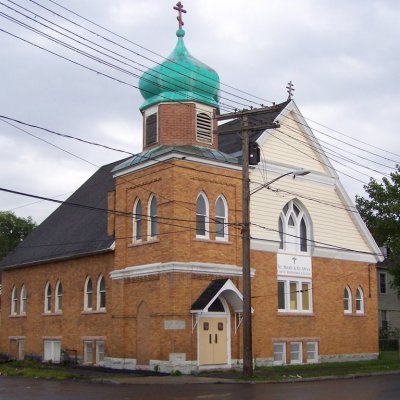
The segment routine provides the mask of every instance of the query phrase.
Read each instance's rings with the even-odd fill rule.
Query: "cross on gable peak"
[[[295,92],[294,85],[291,80],[287,85],[286,87],[288,95],[288,100],[291,100],[293,95],[294,90]]]

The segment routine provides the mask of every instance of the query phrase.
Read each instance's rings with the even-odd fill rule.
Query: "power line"
[[[161,81],[165,83],[165,85],[171,85],[170,79],[171,80],[175,81],[174,85],[185,90],[188,88],[180,85],[186,84],[182,81],[165,74],[160,71],[157,75],[134,66],[82,42],[55,29],[8,6],[1,2],[0,4],[8,8],[30,20],[45,27],[57,33],[62,36],[67,38],[116,61],[132,68],[153,77],[157,78],[157,82]],[[51,40],[80,54],[93,59],[112,68],[118,69],[121,72],[131,74],[129,71],[123,70],[111,63],[94,56],[51,36],[4,13],[0,13],[3,17],[7,17],[7,19]],[[124,59],[146,68],[148,67],[129,58],[124,56],[79,35],[65,28],[61,27],[63,29],[82,39]],[[142,76],[141,79],[151,82],[155,86],[165,89],[171,90],[171,88],[158,83],[152,82]],[[196,79],[183,74],[181,72],[168,68],[175,73],[189,78],[191,81]],[[233,106],[222,102],[218,103],[222,106],[228,107],[227,110],[236,108]],[[233,101],[238,104],[245,105],[245,104],[221,96],[220,98],[225,99],[229,101]],[[22,8],[41,18],[42,17],[31,11],[21,7]],[[199,87],[198,90],[205,93],[209,93],[207,91]],[[200,93],[197,94],[200,96],[206,98],[208,97]],[[168,80],[162,78],[158,75],[165,76]],[[134,74],[132,75],[139,78],[139,75]],[[60,26],[49,21],[51,23],[58,27]],[[174,87],[174,91],[178,92]],[[205,83],[203,84],[209,86]]]
[[[163,56],[116,33],[106,28],[101,25],[96,23],[64,6],[54,1],[49,0],[49,1],[63,9],[91,24],[115,36],[144,50],[165,60],[169,61],[182,67],[190,72],[194,72],[190,67],[182,65],[173,60]],[[57,13],[53,10],[47,8],[32,0],[29,0],[33,3],[53,14],[93,34],[120,47],[124,48],[125,50],[132,51],[132,50],[125,47],[105,37],[100,34],[89,29],[67,18],[62,15]],[[224,83],[220,82],[224,86],[228,87],[241,93],[260,99],[260,98],[249,93]],[[262,106],[263,105],[253,101],[239,96],[229,92],[223,91],[243,100]],[[150,61],[158,63],[156,61],[133,51],[134,52],[133,53]],[[263,100],[269,103],[273,104],[272,101]]]
[[[61,5],[54,1],[52,3],[85,20],[98,27],[105,30],[110,33],[131,43],[156,55],[165,59],[166,58],[146,48],[119,35],[105,28],[100,25],[95,23],[73,11]],[[66,18],[60,14],[56,13],[52,10],[41,5],[36,2],[31,0],[31,2],[46,10],[54,15],[56,15],[86,30],[95,35],[102,37],[102,36],[95,32],[90,30],[75,22],[70,20],[71,19]],[[270,102],[266,100],[248,93],[250,95],[256,98]],[[113,43],[121,47],[118,43],[111,41]],[[320,125],[332,130],[332,129],[318,123]],[[33,14],[37,15],[38,14],[30,10]],[[340,132],[336,131],[338,133],[347,136]],[[14,4],[17,4],[9,0],[7,0]],[[315,123],[317,123],[316,121],[310,120]],[[156,62],[150,58],[152,62]],[[244,100],[249,101],[248,98]],[[240,91],[239,89],[233,89]],[[17,5],[22,8],[24,7]],[[135,53],[140,56],[142,55]],[[172,62],[174,60],[169,60]],[[386,151],[381,149],[379,150]],[[104,39],[108,39],[103,37]],[[361,142],[364,143],[366,142]]]
[[[12,194],[34,198],[78,208],[82,208],[91,211],[97,211],[130,218],[134,217],[136,214],[123,211],[105,209],[104,208],[86,205],[68,201],[62,201],[47,197],[22,192],[0,187],[0,191]],[[352,249],[310,239],[306,238],[307,242],[317,244],[321,244],[330,248],[339,250],[352,252],[371,255],[381,255],[381,254]],[[158,223],[176,227],[187,228],[187,226],[173,224],[167,221],[196,223],[196,220],[189,220],[185,219],[161,217],[157,216],[157,221]],[[264,230],[276,232],[298,239],[300,238],[300,236],[294,235],[275,229],[266,227],[256,223],[251,223],[251,225],[256,226]],[[147,218],[147,221],[151,220],[150,216],[142,214],[137,214],[143,218]],[[251,239],[267,241],[271,241],[267,239],[253,237]],[[237,226],[239,224],[233,223],[227,225]],[[166,221],[160,221],[160,219],[164,220]],[[193,228],[194,231],[197,228]]]

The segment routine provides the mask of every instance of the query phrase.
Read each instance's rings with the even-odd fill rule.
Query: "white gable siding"
[[[294,120],[295,115],[291,112],[287,118],[283,117],[279,118],[282,127],[272,131],[271,135],[266,135],[265,139],[261,144],[263,156],[268,162],[284,164],[300,168],[308,169],[322,173],[328,173],[328,168],[321,162],[320,153],[314,148],[318,146],[311,140],[314,140],[302,132],[303,126]]]
[[[354,214],[355,208],[342,196],[343,192],[337,176],[325,154],[294,103],[292,101],[277,119],[280,124],[280,128],[268,130],[258,139],[262,152],[262,163],[250,172],[252,190],[261,183],[270,181],[284,173],[301,169],[310,170],[311,174],[304,177],[299,177],[295,180],[289,175],[272,184],[272,188],[281,189],[278,193],[264,188],[252,196],[250,209],[252,222],[261,226],[251,225],[251,235],[256,240],[274,242],[277,248],[279,243],[278,222],[280,213],[285,204],[296,197],[306,208],[312,220],[312,239],[316,241],[315,247],[330,247],[327,245],[368,253],[375,253],[377,249],[376,245],[358,216]],[[353,254],[350,258],[358,257]]]
[[[340,247],[353,249],[362,252],[374,252],[361,233],[351,217],[350,212],[346,210],[347,206],[343,204],[333,185],[315,182],[301,177],[294,179],[288,176],[273,184],[272,188],[281,189],[296,194],[290,194],[283,192],[274,192],[267,189],[263,189],[253,195],[251,199],[251,222],[272,230],[268,230],[252,225],[251,234],[253,238],[265,240],[279,241],[278,226],[278,221],[281,210],[288,201],[295,198],[302,202],[309,212],[312,222],[313,240]],[[251,172],[251,181],[263,182],[260,172],[256,170]],[[280,175],[269,173],[268,180]],[[319,201],[310,200],[304,197],[316,199]],[[324,244],[316,244],[318,248]]]

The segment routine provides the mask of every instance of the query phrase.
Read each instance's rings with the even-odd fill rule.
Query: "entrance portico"
[[[200,368],[211,368],[216,366],[223,367],[231,367],[231,312],[235,312],[235,326],[234,333],[236,333],[241,322],[241,318],[243,307],[243,297],[241,293],[230,279],[219,279],[211,282],[205,290],[191,307],[191,312],[194,320],[193,329],[197,327],[197,363]]]

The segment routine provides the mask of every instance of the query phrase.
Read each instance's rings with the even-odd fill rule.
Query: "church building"
[[[218,73],[189,54],[184,42],[185,32],[179,24],[176,47],[165,61],[144,73],[139,84],[144,101],[140,109],[143,120],[143,150],[140,154],[103,166],[23,241],[16,250],[1,261],[2,281],[0,352],[16,359],[35,357],[47,362],[60,362],[67,357],[76,357],[79,363],[123,369],[147,369],[188,373],[208,368],[229,368],[241,366],[243,358],[242,212],[242,149],[240,116],[222,124],[216,118],[220,113]],[[372,359],[378,356],[378,332],[376,268],[380,252],[343,187],[331,163],[290,95],[287,101],[263,108],[261,113],[249,114],[249,140],[260,147],[261,161],[250,167],[250,210],[253,356],[255,365],[277,365]]]

